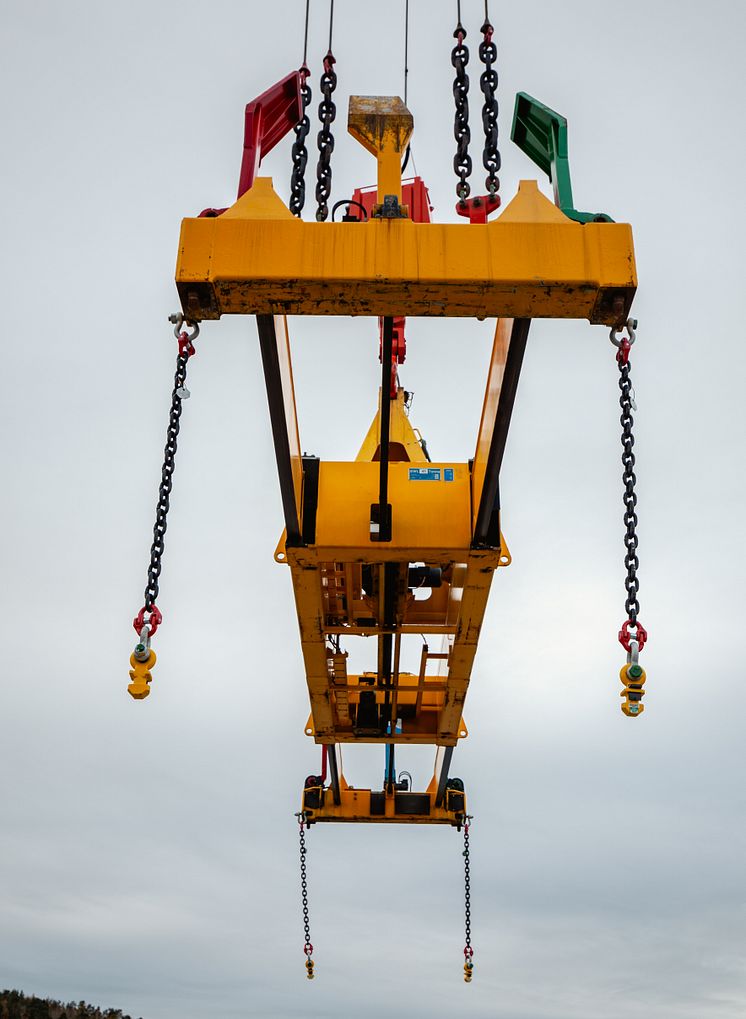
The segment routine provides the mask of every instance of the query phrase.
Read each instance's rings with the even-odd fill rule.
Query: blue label
[[[409,468],[409,480],[418,481],[441,481],[441,470],[438,468]]]
[[[444,480],[447,482],[452,482],[454,479],[454,468],[444,468]]]

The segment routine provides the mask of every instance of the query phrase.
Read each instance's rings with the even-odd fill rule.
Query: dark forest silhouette
[[[0,992],[0,1019],[105,1019],[133,1019],[120,1009],[108,1008],[104,1010],[98,1007],[88,1004],[84,1001],[64,1003],[56,1000],[39,998],[35,996],[29,996],[20,991],[7,989]]]

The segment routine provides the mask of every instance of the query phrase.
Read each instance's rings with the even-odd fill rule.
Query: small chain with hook
[[[471,982],[473,973],[473,949],[471,945],[471,903],[470,880],[470,848],[469,843],[471,815],[465,815],[463,828],[464,834],[464,848],[463,852],[464,862],[465,902],[465,915],[464,982]]]
[[[162,620],[162,616],[156,604],[159,591],[159,584],[172,485],[183,400],[189,395],[186,388],[187,366],[190,357],[195,353],[194,342],[199,334],[199,325],[186,321],[182,313],[170,315],[169,320],[174,326],[174,334],[178,342],[177,359],[161,477],[146,585],[144,605],[132,623],[140,638],[140,644],[149,643],[149,639],[153,636]],[[147,642],[143,641],[143,629],[147,629]],[[185,325],[191,328],[191,332],[183,328]]]
[[[621,440],[622,446],[624,521],[625,567],[626,571],[625,586],[626,593],[625,608],[627,616],[619,633],[619,641],[627,652],[627,666],[622,670],[626,701],[623,707],[625,714],[639,715],[643,709],[640,703],[645,675],[637,660],[647,640],[647,632],[638,619],[639,609],[639,583],[637,572],[639,567],[637,526],[638,522],[637,507],[633,420],[634,396],[630,376],[630,352],[636,338],[637,320],[629,319],[625,325],[627,336],[619,336],[620,329],[613,327],[610,332],[610,340],[617,349],[616,358],[619,370]],[[629,703],[630,688],[632,692],[632,704]]]
[[[314,978],[314,963],[312,958],[313,948],[310,938],[310,929],[308,903],[306,857],[307,851],[305,841],[305,815],[302,811],[295,814],[299,822],[300,866],[302,901],[302,909],[304,933],[304,954],[306,958],[305,966],[309,980]]]

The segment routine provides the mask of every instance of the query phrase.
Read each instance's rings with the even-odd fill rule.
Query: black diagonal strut
[[[339,806],[341,802],[341,794],[340,787],[339,770],[337,758],[337,749],[336,744],[328,744],[327,757],[329,768],[330,782],[334,804]]]
[[[484,481],[475,525],[473,542],[474,546],[486,546],[497,547],[500,542],[499,517],[499,476],[502,462],[531,320],[527,319],[515,319],[513,324],[486,467]]]
[[[438,807],[442,806],[445,794],[451,760],[453,755],[454,747],[445,747],[440,770],[438,777],[438,781],[435,804]]]
[[[286,540],[289,546],[302,544],[301,532],[293,480],[289,435],[285,410],[285,396],[279,359],[277,335],[273,315],[256,315],[270,416],[287,536]]]
[[[381,350],[382,374],[380,404],[380,436],[379,503],[371,507],[371,523],[370,538],[375,541],[391,541],[392,533],[391,507],[388,502],[388,485],[390,430],[392,350],[393,344],[393,317],[388,316],[383,319],[383,328]]]
[[[380,733],[385,736],[390,725],[394,730],[396,722],[391,716],[392,697],[394,682],[392,663],[393,647],[393,630],[396,625],[396,615],[399,563],[385,563],[380,566],[380,583],[382,587],[379,604],[383,606],[381,627],[386,631],[379,635],[379,683],[384,692],[384,700],[380,714]],[[394,743],[390,747],[389,762],[385,782],[387,790],[393,791],[394,757]]]

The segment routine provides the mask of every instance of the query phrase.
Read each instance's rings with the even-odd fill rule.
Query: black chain
[[[625,607],[630,625],[637,627],[637,618],[639,611],[637,570],[640,566],[637,553],[638,541],[636,530],[638,520],[636,511],[637,499],[635,491],[636,476],[634,471],[635,463],[632,408],[633,404],[633,392],[630,379],[629,344],[623,342],[617,355],[619,370],[619,380],[622,434],[621,436],[624,492],[623,501],[625,506],[624,519],[626,530],[624,540],[626,549],[625,562],[627,573],[625,584],[627,595]]]
[[[466,70],[469,58],[469,51],[464,42],[467,34],[459,18],[458,23],[453,35],[457,41],[451,53],[451,62],[456,71],[453,87],[455,107],[454,135],[457,145],[453,163],[454,170],[459,180],[456,186],[456,192],[460,202],[465,202],[470,193],[470,185],[467,180],[472,171],[472,161],[468,151],[470,141],[469,112],[468,102],[469,80]]]
[[[306,112],[312,97],[312,91],[308,81],[310,71],[307,65],[307,51],[309,22],[310,0],[306,0],[303,58],[299,69],[300,81],[300,91],[302,106],[302,119],[294,126],[295,140],[292,147],[292,157],[293,167],[291,175],[291,192],[289,206],[292,213],[300,218],[305,202],[305,174],[308,158],[308,152],[305,144],[310,128],[310,120]]]
[[[297,815],[299,819],[300,865],[303,921],[305,942],[304,947],[304,953],[306,958],[307,979],[314,979],[314,963],[312,959],[313,946],[310,939],[310,931],[307,886],[306,853],[304,826],[304,814]]]
[[[312,98],[312,91],[307,79],[310,73],[308,68],[305,64],[300,68],[301,82],[301,87],[300,91],[302,100],[303,116],[294,129],[295,139],[291,150],[293,166],[291,176],[291,192],[289,206],[292,213],[300,218],[305,202],[305,174],[308,158],[308,151],[305,143],[310,129],[310,119],[306,112]]]
[[[153,612],[158,594],[164,544],[173,480],[183,398],[187,395],[186,384],[188,359],[194,354],[193,340],[197,337],[197,327],[190,336],[187,332],[178,332],[184,319],[172,316],[172,320],[177,322],[176,332],[179,345],[176,366],[162,472],[162,478],[159,488],[156,514],[145,595],[144,610],[149,613]]]
[[[463,850],[465,881],[465,943],[464,954],[465,958],[464,969],[464,982],[471,982],[473,970],[473,950],[471,946],[471,921],[470,898],[470,880],[469,819],[467,816],[464,821],[464,852]]]
[[[485,68],[480,77],[480,85],[485,100],[482,109],[482,119],[485,136],[485,143],[483,153],[483,165],[487,173],[485,182],[489,194],[495,196],[499,190],[500,184],[497,174],[501,167],[501,158],[498,146],[498,104],[496,98],[496,92],[498,84],[498,75],[493,65],[497,58],[497,50],[493,38],[494,29],[488,18],[485,4],[485,21],[481,29],[484,37],[479,47],[479,56]]]
[[[328,217],[328,201],[331,195],[332,173],[330,160],[334,147],[334,136],[329,128],[336,118],[336,107],[332,97],[337,84],[337,76],[334,70],[335,59],[330,48],[324,59],[323,72],[320,79],[320,88],[323,98],[319,106],[319,115],[322,125],[317,138],[319,157],[317,168],[317,180],[316,193],[317,205],[316,220],[323,223]]]

